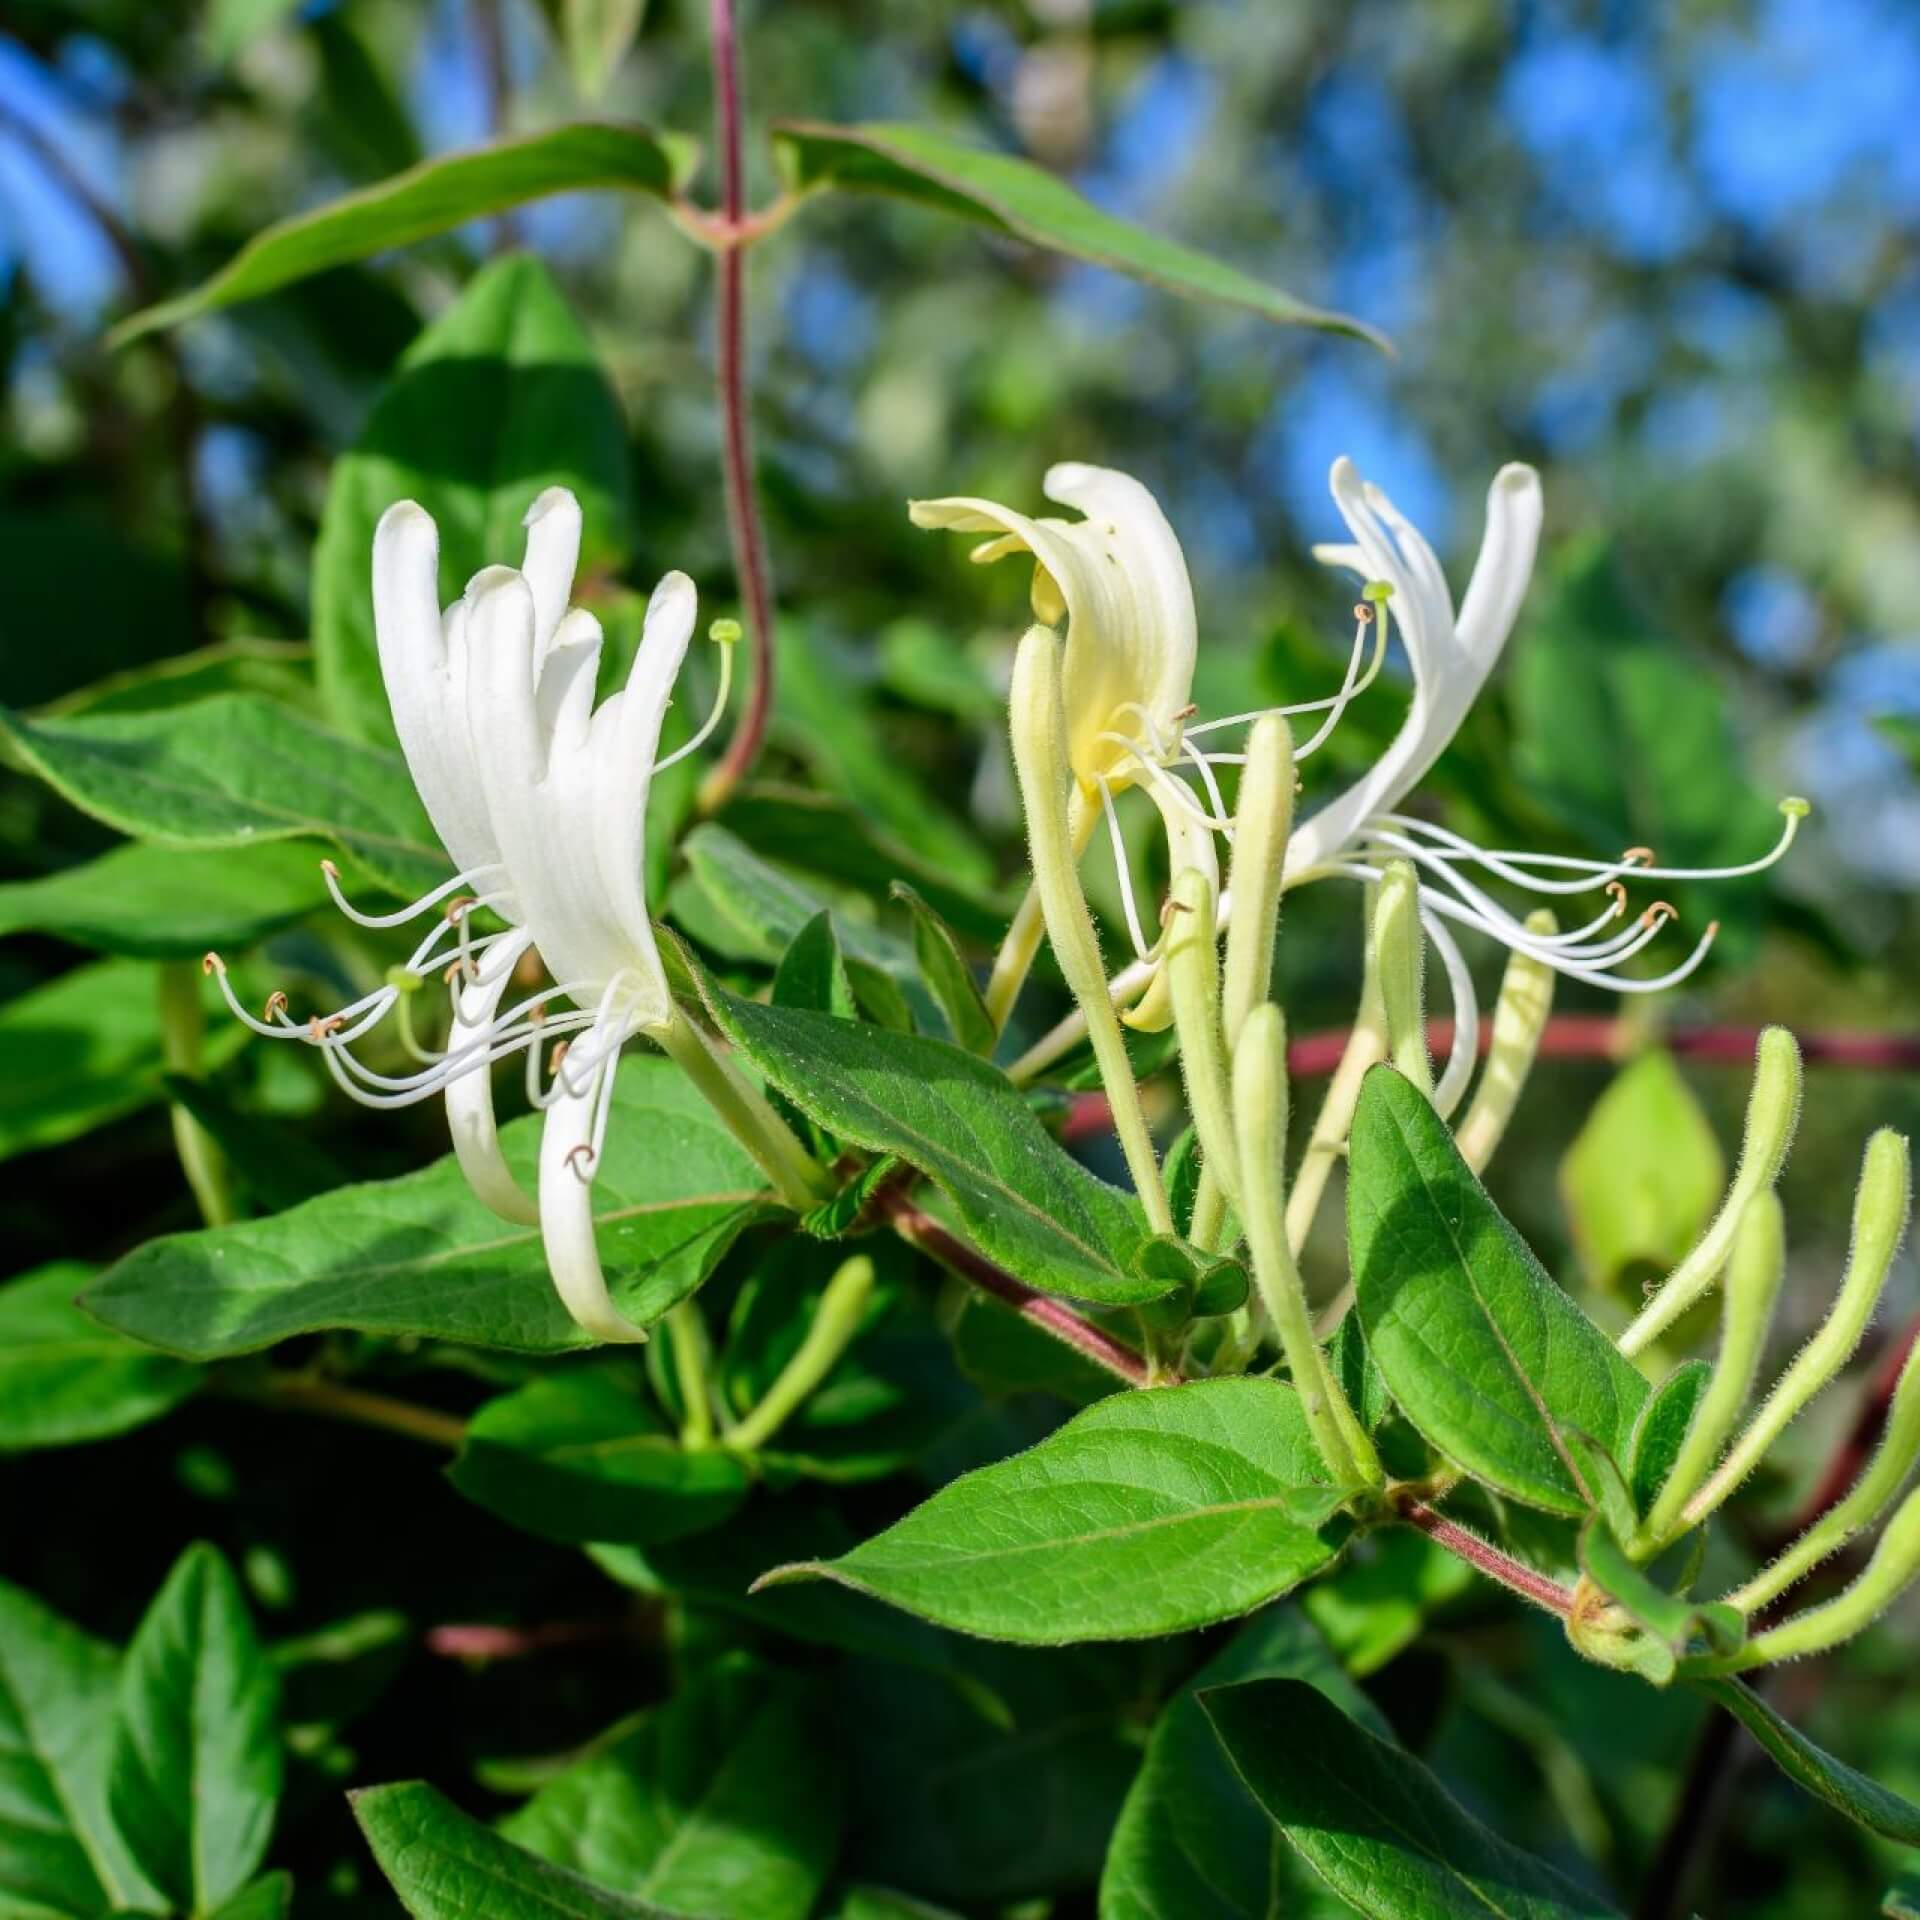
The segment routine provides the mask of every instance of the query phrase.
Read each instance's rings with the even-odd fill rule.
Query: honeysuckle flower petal
[[[1334,464],[1330,487],[1354,537],[1352,544],[1316,548],[1317,557],[1391,588],[1390,617],[1397,620],[1413,674],[1413,697],[1400,733],[1365,775],[1297,828],[1288,853],[1289,876],[1297,876],[1339,855],[1368,820],[1395,807],[1426,775],[1457,731],[1505,647],[1533,569],[1543,511],[1538,475],[1520,463],[1502,467],[1490,487],[1483,543],[1459,616],[1431,546],[1378,489],[1364,484],[1352,462],[1344,456]]]
[[[1104,737],[1117,732],[1155,753],[1178,736],[1179,717],[1189,701],[1198,625],[1181,545],[1157,502],[1140,482],[1116,470],[1065,462],[1049,469],[1042,484],[1047,498],[1081,513],[1080,520],[1030,517],[986,499],[961,497],[912,502],[909,511],[916,526],[1001,535],[975,549],[973,559],[983,563],[1024,551],[1036,562],[1031,600],[1037,617],[1049,626],[1067,620],[1061,682],[1067,719],[1069,765],[1088,790],[1103,776],[1116,792],[1142,775],[1138,759],[1124,742]]]

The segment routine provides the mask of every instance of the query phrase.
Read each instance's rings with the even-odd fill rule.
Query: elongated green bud
[[[1286,1239],[1283,1165],[1288,1113],[1285,1022],[1279,1009],[1268,1002],[1254,1009],[1247,1018],[1233,1060],[1233,1113],[1240,1155],[1242,1220],[1258,1290],[1287,1362],[1315,1442],[1336,1484],[1379,1486],[1384,1478],[1371,1444],[1328,1367],[1314,1335],[1303,1283]]]
[[[1466,1162],[1477,1174],[1484,1171],[1503,1137],[1532,1068],[1552,1008],[1554,971],[1531,954],[1515,951],[1509,955],[1493,1017],[1488,1059],[1466,1115],[1455,1131],[1456,1144]],[[1558,932],[1558,920],[1550,909],[1541,908],[1526,917],[1526,931],[1539,937]]]
[[[1060,676],[1060,643],[1047,626],[1030,627],[1017,652],[1010,694],[1011,745],[1026,817],[1034,876],[1045,926],[1063,977],[1084,1018],[1120,1144],[1153,1233],[1172,1233],[1173,1223],[1160,1170],[1118,1018],[1110,998],[1102,954],[1080,879],[1068,808],[1072,786]]]
[[[1425,942],[1419,919],[1419,884],[1411,861],[1390,860],[1373,894],[1370,935],[1385,1018],[1390,1061],[1431,1099],[1433,1084],[1425,1030],[1424,974]]]
[[[1727,1499],[1765,1455],[1788,1424],[1846,1363],[1868,1326],[1907,1223],[1910,1199],[1910,1167],[1907,1140],[1890,1129],[1881,1129],[1869,1141],[1855,1203],[1852,1246],[1842,1286],[1827,1321],[1800,1352],[1714,1474],[1689,1501],[1683,1515],[1688,1526],[1698,1525]]]
[[[1769,1027],[1759,1036],[1740,1165],[1721,1207],[1698,1244],[1669,1275],[1618,1341],[1619,1350],[1629,1358],[1643,1350],[1711,1288],[1729,1257],[1739,1222],[1754,1195],[1775,1185],[1792,1140],[1801,1098],[1802,1072],[1798,1044],[1785,1028]]]
[[[1777,1195],[1769,1189],[1754,1196],[1741,1220],[1729,1266],[1721,1344],[1706,1391],[1697,1406],[1673,1466],[1650,1511],[1639,1540],[1640,1557],[1648,1557],[1682,1529],[1685,1504],[1711,1472],[1751,1392],[1770,1329],[1785,1265],[1784,1213]]]
[[[876,1278],[872,1258],[858,1254],[844,1261],[829,1279],[803,1341],[756,1406],[727,1436],[726,1445],[735,1451],[752,1452],[764,1446],[826,1378],[859,1331]]]
[[[1872,1524],[1899,1493],[1920,1458],[1920,1342],[1910,1350],[1890,1404],[1882,1440],[1867,1467],[1846,1495],[1772,1562],[1742,1586],[1727,1594],[1726,1601],[1750,1615],[1767,1605]]]
[[[1265,714],[1251,729],[1238,795],[1230,879],[1234,908],[1227,935],[1223,991],[1223,1021],[1228,1049],[1235,1047],[1247,1016],[1269,997],[1277,936],[1284,865],[1293,820],[1296,777],[1291,731],[1283,715]]]
[[[1205,873],[1190,867],[1176,877],[1169,901],[1170,915],[1167,930],[1167,966],[1190,1109],[1204,1158],[1203,1164],[1229,1202],[1237,1205],[1240,1187],[1227,1055],[1221,1024],[1221,972],[1216,930],[1214,889]]]
[[[1920,1575],[1920,1492],[1908,1495],[1889,1522],[1866,1568],[1854,1581],[1831,1600],[1793,1616],[1752,1639],[1731,1656],[1695,1667],[1695,1671],[1727,1673],[1819,1653],[1848,1641],[1870,1626]]]

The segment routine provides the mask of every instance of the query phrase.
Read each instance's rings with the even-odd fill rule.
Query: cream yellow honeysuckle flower
[[[648,602],[641,641],[625,687],[594,706],[603,632],[592,613],[569,607],[582,526],[573,494],[553,487],[528,511],[523,566],[485,568],[444,614],[437,601],[438,532],[428,513],[410,501],[389,508],[374,536],[373,593],[379,659],[401,748],[427,813],[460,872],[404,909],[367,915],[344,900],[331,863],[322,863],[337,905],[360,925],[385,929],[434,913],[434,926],[384,986],[329,1014],[299,1023],[277,993],[260,1020],[238,1004],[216,955],[208,957],[235,1012],[254,1032],[313,1045],[348,1095],[367,1106],[401,1106],[444,1094],[455,1153],[476,1196],[508,1221],[539,1225],[555,1288],[577,1323],[605,1341],[645,1338],[612,1304],[595,1245],[592,1187],[601,1162],[620,1050],[635,1035],[655,1040],[689,1072],[790,1199],[810,1199],[811,1175],[796,1142],[674,1006],[643,892],[646,805],[653,774],[703,743],[725,708],[727,670],[709,721],[679,751],[656,760],[661,727],[694,626],[695,590],[684,573],[666,574]],[[490,1067],[523,1056],[529,1103],[545,1112],[536,1196],[526,1193],[504,1158],[496,1128]],[[451,1001],[447,1046],[435,1053],[413,1045],[405,1004],[431,970],[445,970]],[[397,1009],[419,1069],[399,1076],[374,1070],[354,1047]],[[553,980],[501,1006],[537,960]],[[506,925],[477,935],[470,918],[482,906]]]
[[[1024,552],[1034,559],[1031,606],[1043,625],[1067,627],[1059,680],[1067,721],[1068,762],[1076,779],[1089,793],[1103,780],[1116,792],[1141,776],[1143,754],[1158,759],[1177,741],[1190,694],[1197,644],[1196,613],[1182,549],[1158,503],[1140,482],[1116,470],[1063,462],[1050,468],[1042,481],[1046,497],[1081,514],[1081,519],[1033,518],[979,497],[957,497],[910,502],[909,513],[917,527],[994,534],[970,555],[977,564]]]

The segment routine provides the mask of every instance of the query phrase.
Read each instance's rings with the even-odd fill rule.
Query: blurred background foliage
[[[1104,206],[1387,331],[1397,355],[1207,307],[881,201],[818,203],[752,252],[754,407],[786,667],[769,774],[854,800],[977,902],[984,930],[1019,853],[996,702],[1026,583],[908,527],[906,497],[966,490],[1029,506],[1055,458],[1122,465],[1155,489],[1187,548],[1202,612],[1201,704],[1212,712],[1327,691],[1345,654],[1349,590],[1309,558],[1337,529],[1326,469],[1351,452],[1465,577],[1492,471],[1518,457],[1544,472],[1549,543],[1505,670],[1430,788],[1455,824],[1503,843],[1730,860],[1767,844],[1780,792],[1816,803],[1800,849],[1768,883],[1684,894],[1673,949],[1716,913],[1727,932],[1706,971],[1636,1019],[1914,1030],[1920,1019],[1920,140],[1920,16],[1903,0],[1681,0],[1671,5],[981,3],[789,0],[745,13],[751,116],[926,121],[1039,159]],[[709,85],[703,10],[682,0],[594,10],[562,0],[11,0],[0,41],[0,700],[17,707],[155,701],[239,686],[310,704],[309,592],[332,462],[360,440],[396,359],[492,253],[526,247],[548,262],[611,373],[626,429],[606,495],[629,503],[596,591],[609,608],[674,565],[695,575],[709,614],[733,611],[712,390],[711,263],[642,201],[551,201],[108,353],[111,320],[201,279],[261,227],[445,149],[593,113],[706,135]],[[0,1567],[105,1633],[123,1634],[187,1532],[221,1538],[284,1633],[366,1610],[533,1620],[606,1610],[604,1583],[575,1556],[505,1536],[387,1444],[196,1401],[164,1433],[0,1470],[10,1510]],[[1627,1868],[1653,1855],[1687,1754],[1692,1708],[1581,1664],[1549,1632],[1457,1591],[1404,1600],[1414,1569],[1354,1569],[1314,1605],[1403,1732],[1517,1839]],[[0,1206],[10,1272],[61,1256],[99,1262],[193,1215],[172,1156],[146,981],[42,931],[0,940]],[[1629,1301],[1643,1271],[1694,1232],[1745,1086],[1718,1065],[1637,1072],[1592,1122],[1649,1162],[1633,1217],[1597,1223],[1574,1133],[1613,1071],[1594,1061],[1543,1067],[1493,1185],[1552,1266]],[[416,1659],[353,1738],[317,1710],[294,1858],[350,1901],[352,1841],[319,1790],[336,1776],[499,1780],[601,1725],[612,1656],[645,1698],[661,1646],[552,1651],[484,1674]],[[1896,1864],[1773,1782],[1735,1772],[1745,1816],[1718,1829],[1713,1914],[1866,1912]],[[412,1129],[353,1125],[306,1062],[258,1047],[214,1085],[254,1133],[262,1204],[438,1153],[431,1113]],[[1816,1069],[1785,1195],[1797,1240],[1784,1339],[1812,1324],[1837,1271],[1856,1144],[1868,1123],[1920,1120],[1915,1079]],[[930,1895],[984,1900],[1083,1880],[1117,1763],[1055,1702],[1074,1776],[1055,1859],[986,1876],[966,1848],[913,1836],[987,1817],[964,1796],[870,1812],[876,1862],[921,1861]],[[1911,1612],[1815,1673],[1786,1676],[1793,1716],[1896,1786],[1920,1785]],[[0,899],[101,852],[111,837],[22,775],[0,770]],[[1348,1017],[1354,904],[1319,889],[1289,911],[1282,966],[1296,1032]],[[813,865],[774,792],[731,821],[765,853]],[[1335,769],[1362,761],[1396,718],[1383,693],[1327,749]],[[1811,1471],[1852,1413],[1840,1394],[1791,1443]],[[724,931],[683,874],[682,924],[726,958]],[[95,1526],[112,1521],[125,1594],[101,1591]],[[835,887],[885,898],[841,860]],[[777,184],[755,139],[755,200]],[[1089,1652],[1086,1687],[1120,1686]],[[1914,1307],[1910,1260],[1890,1311]],[[170,675],[112,679],[179,655]]]

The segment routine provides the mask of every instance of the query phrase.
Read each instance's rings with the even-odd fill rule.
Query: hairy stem
[[[1535,1605],[1564,1619],[1570,1613],[1573,1596],[1568,1589],[1506,1554],[1484,1538],[1443,1515],[1416,1497],[1400,1496],[1394,1503],[1398,1516],[1475,1569]]]
[[[399,1434],[453,1452],[465,1445],[466,1422],[458,1417],[310,1374],[269,1374],[263,1383],[247,1383],[236,1390],[267,1405],[302,1411]]]

